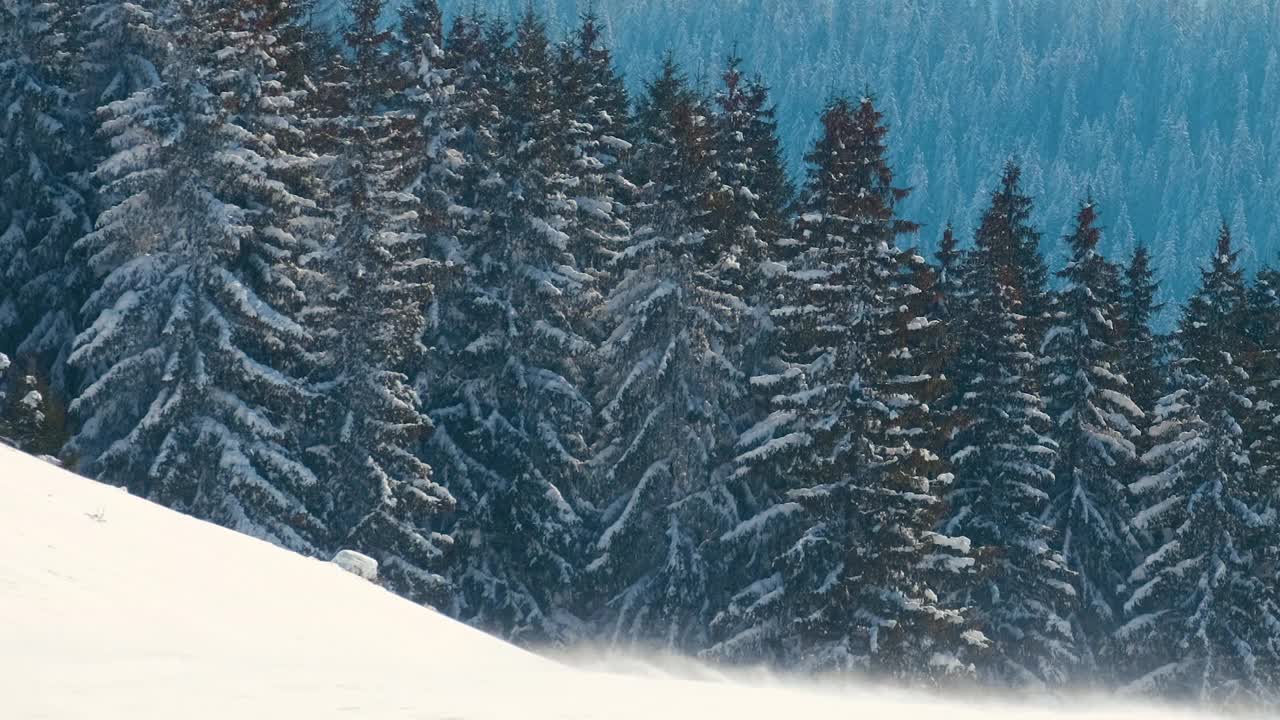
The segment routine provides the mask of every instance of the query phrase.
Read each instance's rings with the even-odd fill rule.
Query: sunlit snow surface
[[[612,671],[576,669],[527,653],[401,599],[329,563],[302,558],[260,542],[169,511],[0,447],[0,718],[219,720],[353,718],[419,718],[437,720],[626,720],[847,718],[1029,720],[1058,717],[1137,720],[1190,717],[1169,711],[1060,702],[1032,707],[981,706],[884,691],[802,689],[756,679],[753,687],[678,663],[662,671],[647,663],[610,661],[600,665]]]

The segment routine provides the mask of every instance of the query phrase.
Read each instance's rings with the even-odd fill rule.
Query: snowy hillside
[[[567,668],[500,642],[390,594],[330,564],[302,558],[253,539],[178,514],[0,447],[0,686],[0,716],[6,720],[92,718],[96,720],[161,718],[214,719],[360,717],[468,720],[521,718],[544,720],[815,717],[987,719],[1002,716],[988,707],[938,704],[931,700],[875,692],[843,694],[615,675]],[[1119,708],[1064,711],[1021,708],[1008,710],[1009,718],[1170,718],[1178,713]]]

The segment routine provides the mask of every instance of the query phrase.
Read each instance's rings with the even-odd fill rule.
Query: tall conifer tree
[[[967,601],[978,608],[978,621],[995,645],[984,674],[986,681],[1025,686],[1055,685],[1065,681],[1079,656],[1069,618],[1077,599],[1055,532],[1042,520],[1053,484],[1054,443],[1046,434],[1050,423],[1038,387],[1039,356],[1029,343],[1035,319],[1023,301],[1035,297],[1036,270],[1025,267],[1030,239],[1037,236],[1028,223],[1032,204],[1020,188],[1020,168],[1009,162],[982,220],[964,270],[965,287],[956,327],[961,330],[959,356],[953,371],[958,426],[949,455],[957,476],[948,497],[951,515],[944,527],[948,533],[969,538],[984,564],[979,579],[967,594]]]
[[[1089,676],[1095,674],[1121,619],[1119,591],[1140,547],[1130,528],[1130,503],[1126,484],[1138,465],[1134,442],[1143,412],[1130,396],[1130,384],[1119,371],[1119,341],[1122,319],[1111,294],[1120,283],[1119,270],[1097,252],[1101,235],[1095,206],[1091,199],[1081,204],[1073,231],[1066,239],[1071,253],[1067,266],[1058,275],[1064,282],[1043,349],[1048,369],[1047,401],[1058,452],[1054,469],[1055,481],[1045,518],[1062,539],[1063,552],[1079,595],[1079,604],[1071,617]]]
[[[0,346],[20,367],[32,367],[64,393],[69,389],[64,365],[79,327],[79,305],[84,299],[89,278],[81,258],[71,251],[74,243],[91,229],[88,162],[92,124],[86,100],[81,25],[82,1],[13,0],[0,7],[0,116]]]
[[[582,299],[586,304],[598,306],[597,298],[608,290],[612,263],[629,243],[631,228],[626,209],[634,200],[637,189],[627,177],[627,164],[634,150],[631,138],[629,97],[622,78],[615,69],[612,52],[605,42],[605,29],[596,15],[588,11],[570,37],[559,45],[556,70],[558,102],[572,144],[569,162],[565,170],[571,179],[571,188],[568,193],[574,211],[566,218],[571,250],[580,267],[597,278],[595,291]]]
[[[288,412],[310,399],[300,382],[280,370],[282,357],[307,341],[304,329],[269,300],[260,283],[290,282],[284,269],[293,259],[287,219],[304,202],[289,192],[277,175],[293,161],[275,142],[289,128],[287,106],[274,97],[277,73],[267,51],[275,36],[246,6],[222,7],[179,0],[149,18],[155,23],[142,34],[169,38],[153,61],[160,70],[158,81],[106,106],[104,126],[115,153],[98,168],[114,204],[99,215],[98,229],[81,241],[102,281],[85,307],[94,322],[78,337],[71,361],[96,378],[72,404],[82,423],[73,444],[88,471],[175,507],[301,551],[314,552],[324,546],[325,526],[318,512],[317,478],[299,458]]]
[[[810,179],[800,201],[797,255],[788,263],[782,302],[772,311],[780,330],[782,372],[758,382],[776,388],[772,414],[746,435],[750,448],[740,459],[748,472],[769,472],[786,489],[783,502],[763,511],[752,523],[783,519],[798,534],[773,562],[773,574],[750,585],[730,609],[747,621],[726,647],[750,645],[789,661],[824,669],[864,668],[874,673],[907,677],[967,668],[965,648],[986,644],[980,632],[965,632],[964,613],[944,604],[934,584],[938,570],[962,572],[973,564],[966,543],[933,532],[941,507],[938,487],[947,481],[928,442],[928,398],[936,389],[927,352],[912,356],[906,346],[921,343],[938,327],[926,316],[930,298],[916,283],[932,285],[932,279],[911,253],[908,273],[901,271],[895,238],[915,226],[895,216],[895,205],[907,192],[896,187],[885,157],[885,126],[869,97],[857,104],[838,99],[823,113],[824,134],[809,156]]]
[[[1203,271],[1201,289],[1190,299],[1178,329],[1179,355],[1173,366],[1171,391],[1157,405],[1151,433],[1156,444],[1144,457],[1150,473],[1130,486],[1141,504],[1132,524],[1154,538],[1153,549],[1130,575],[1130,594],[1125,605],[1129,620],[1117,633],[1117,640],[1130,662],[1130,687],[1142,691],[1211,700],[1250,702],[1273,700],[1280,658],[1280,605],[1268,577],[1268,549],[1276,544],[1275,519],[1263,514],[1267,499],[1260,494],[1245,444],[1243,425],[1252,404],[1244,392],[1249,379],[1242,365],[1249,340],[1245,337],[1246,290],[1229,229],[1223,224],[1209,267]]]
[[[1157,315],[1164,306],[1156,301],[1159,287],[1147,248],[1139,245],[1134,251],[1120,281],[1118,329],[1118,367],[1130,386],[1130,396],[1144,413],[1149,413],[1163,394],[1165,382],[1161,343],[1153,328]],[[1150,447],[1145,431],[1135,442],[1141,453]]]
[[[600,591],[599,603],[607,606],[605,632],[616,640],[645,639],[675,647],[698,648],[705,625],[710,578],[714,575],[704,542],[724,528],[720,472],[733,434],[732,408],[740,399],[742,374],[731,353],[742,302],[722,290],[714,275],[724,253],[707,230],[707,213],[717,182],[713,160],[711,115],[705,101],[690,90],[670,56],[640,104],[636,172],[646,181],[634,211],[634,241],[615,261],[620,278],[603,308],[610,334],[600,347],[598,405],[602,433],[594,460],[594,494],[603,526],[594,544],[587,580]]]
[[[1271,267],[1264,267],[1257,274],[1248,292],[1248,309],[1245,330],[1248,346],[1243,357],[1243,364],[1249,376],[1250,397],[1252,406],[1244,423],[1245,441],[1249,451],[1254,476],[1259,485],[1258,490],[1271,507],[1280,502],[1280,482],[1276,479],[1280,467],[1280,272]]]
[[[735,349],[741,368],[752,377],[769,377],[778,371],[776,323],[769,313],[783,272],[780,260],[788,256],[785,248],[793,190],[783,167],[776,123],[767,88],[759,78],[749,79],[742,70],[743,59],[735,55],[728,59],[715,100],[715,161],[720,184],[709,216],[710,228],[720,246],[726,248],[725,264],[717,274],[727,290],[742,299],[744,306]],[[752,657],[752,631],[741,632],[744,620],[738,616],[749,611],[751,592],[739,592],[746,588],[762,588],[755,581],[773,577],[772,559],[782,538],[770,522],[756,522],[763,512],[781,507],[780,484],[769,482],[767,475],[742,466],[726,477],[726,491],[732,499],[727,519],[734,527],[715,541],[713,551],[723,574],[716,584],[723,589],[713,600],[715,606],[713,634],[717,641],[707,654],[744,660]],[[768,384],[749,383],[737,414],[740,429],[754,428],[769,413],[773,393]],[[750,448],[755,440],[750,433],[739,437]],[[777,519],[786,515],[775,513],[762,516]]]
[[[390,34],[379,28],[383,0],[351,0],[351,23],[344,34],[350,63],[330,74],[343,85],[332,96],[344,99],[337,114],[326,120],[345,141],[328,172],[326,201],[331,233],[315,265],[324,276],[309,315],[319,334],[318,390],[323,393],[325,419],[315,448],[329,500],[327,519],[337,542],[377,558],[385,578],[396,591],[420,602],[446,602],[448,582],[439,572],[451,538],[434,530],[432,514],[453,508],[454,498],[433,479],[431,469],[415,452],[432,425],[420,409],[420,399],[403,370],[423,351],[424,309],[432,297],[432,280],[439,264],[422,256],[422,238],[418,225],[420,201],[403,186],[409,153],[421,128],[414,118],[394,109],[404,84],[390,47]]]
[[[768,317],[767,303],[773,259],[780,254],[777,245],[782,236],[792,190],[782,161],[773,109],[769,104],[768,89],[759,78],[749,79],[743,74],[741,57],[730,56],[722,75],[722,85],[715,98],[716,105],[714,138],[715,162],[720,182],[708,220],[717,244],[725,248],[725,266],[719,272],[727,284],[726,289],[743,299],[749,306],[748,322],[743,331],[745,361],[754,366],[762,362],[768,353],[767,342],[772,324]]]
[[[467,55],[458,59],[460,92],[479,93],[464,100],[455,148],[461,161],[457,254],[464,271],[438,305],[443,371],[433,409],[441,430],[428,448],[447,485],[458,490],[461,506],[453,532],[463,541],[452,571],[459,589],[456,611],[462,618],[524,642],[566,642],[577,623],[571,616],[584,528],[577,506],[585,471],[591,403],[585,392],[584,365],[594,346],[587,334],[585,319],[597,278],[580,268],[572,238],[575,185],[569,168],[576,151],[569,130],[571,119],[555,89],[556,60],[542,20],[530,10],[520,19],[509,47],[495,31],[476,32],[483,23],[470,18],[455,26],[450,51]]]

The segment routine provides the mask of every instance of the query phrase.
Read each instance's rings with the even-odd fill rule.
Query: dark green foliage
[[[980,577],[967,594],[966,602],[977,608],[978,622],[995,646],[984,674],[986,681],[1025,686],[1059,685],[1067,680],[1079,656],[1069,618],[1077,600],[1056,532],[1041,519],[1049,504],[1056,445],[1046,434],[1050,424],[1038,386],[1039,357],[1031,343],[1036,319],[1026,301],[1039,302],[1036,267],[1027,267],[1028,248],[1037,235],[1027,224],[1032,202],[1020,190],[1020,169],[1010,162],[983,218],[963,271],[964,287],[955,327],[961,330],[959,352],[953,371],[957,430],[948,451],[957,476],[948,497],[952,513],[944,527],[949,534],[969,537],[980,557]]]
[[[617,641],[642,640],[683,649],[701,648],[707,620],[708,593],[715,591],[715,559],[708,554],[707,541],[727,529],[730,499],[720,481],[735,432],[733,412],[744,391],[733,347],[744,304],[717,283],[714,272],[723,260],[723,250],[712,243],[706,221],[718,183],[714,159],[712,116],[705,100],[689,89],[677,67],[669,60],[640,102],[634,172],[645,181],[632,211],[634,239],[613,263],[619,279],[606,301],[602,313],[609,335],[600,346],[596,396],[601,431],[593,461],[592,500],[600,512],[601,529],[591,550],[586,579],[593,589],[606,636]]]
[[[1126,679],[1139,691],[1199,699],[1250,703],[1272,701],[1280,660],[1280,645],[1276,641],[1280,612],[1271,566],[1277,533],[1270,499],[1256,481],[1243,429],[1253,402],[1246,396],[1249,379],[1243,367],[1250,341],[1245,332],[1248,309],[1247,291],[1225,223],[1199,291],[1189,302],[1178,330],[1179,354],[1173,365],[1171,390],[1157,405],[1151,434],[1156,444],[1144,457],[1149,473],[1130,485],[1142,508],[1134,517],[1133,526],[1153,537],[1151,551],[1131,574],[1125,609],[1129,620],[1116,635],[1126,660]]]
[[[1140,408],[1149,411],[1164,392],[1166,369],[1163,365],[1164,356],[1161,339],[1153,330],[1153,322],[1164,306],[1155,300],[1160,287],[1146,246],[1139,246],[1134,252],[1120,279],[1120,290],[1118,314],[1118,366],[1131,388],[1131,397]]]
[[[973,564],[967,542],[933,532],[943,510],[939,490],[949,480],[940,463],[941,427],[928,408],[941,391],[939,324],[927,316],[934,306],[933,274],[914,253],[897,254],[896,237],[915,228],[893,210],[906,191],[896,188],[886,161],[882,118],[868,97],[856,105],[837,99],[822,116],[826,131],[810,156],[810,180],[801,197],[796,249],[787,263],[773,315],[779,334],[779,372],[753,381],[773,390],[772,413],[743,437],[742,474],[764,474],[781,493],[778,502],[744,525],[751,532],[770,527],[789,532],[789,542],[762,567],[766,573],[739,594],[717,620],[727,637],[714,651],[727,656],[761,656],[816,669],[860,669],[901,679],[972,672],[967,656],[987,643],[981,634],[969,630],[962,607],[944,603],[938,582],[945,576],[966,573]]]
[[[424,376],[437,431],[427,446],[428,456],[461,504],[450,531],[461,541],[450,574],[458,588],[452,612],[500,635],[526,642],[567,643],[578,624],[572,616],[585,532],[576,504],[584,479],[592,407],[585,388],[585,366],[594,347],[587,315],[599,302],[599,278],[578,258],[591,243],[580,225],[574,194],[587,187],[578,181],[584,151],[572,111],[565,107],[556,82],[558,60],[540,18],[526,12],[509,40],[504,28],[474,15],[457,19],[446,44],[445,65],[452,72],[459,104],[448,117],[449,182],[458,187],[448,223],[452,236],[434,244],[457,269],[431,312],[435,360]]]
[[[91,229],[88,156],[93,123],[85,99],[81,14],[86,3],[79,1],[14,0],[0,8],[0,150],[0,352],[7,352],[18,364],[34,366],[41,376],[51,379],[60,398],[73,389],[74,378],[68,377],[66,361],[79,328],[79,307],[87,292],[88,274],[81,257],[72,253],[73,244]]]
[[[1110,651],[1109,639],[1122,620],[1118,591],[1141,548],[1129,524],[1131,513],[1127,483],[1137,470],[1136,442],[1145,412],[1131,399],[1131,386],[1120,370],[1121,309],[1113,298],[1120,281],[1120,269],[1103,258],[1097,250],[1101,234],[1093,201],[1082,203],[1073,232],[1066,239],[1071,254],[1067,265],[1059,274],[1063,284],[1043,349],[1049,377],[1044,391],[1052,423],[1050,433],[1059,448],[1054,466],[1055,480],[1044,519],[1057,531],[1080,601],[1071,618],[1085,664],[1083,676],[1090,677],[1101,665],[1100,658]]]
[[[315,264],[324,277],[308,314],[318,334],[318,391],[323,398],[324,420],[317,446],[310,448],[331,501],[326,519],[340,545],[354,548],[379,560],[383,576],[396,591],[422,603],[447,601],[448,582],[438,572],[451,538],[432,530],[432,515],[454,508],[454,497],[433,479],[430,467],[415,454],[431,425],[404,370],[420,351],[425,322],[422,310],[432,298],[435,262],[423,258],[414,196],[404,191],[400,183],[418,125],[413,118],[389,109],[404,85],[389,47],[389,34],[377,27],[383,0],[353,0],[351,8],[353,20],[345,35],[351,63],[330,76],[341,81],[339,112],[327,120],[345,141],[327,174],[328,238]]]
[[[106,105],[99,114],[113,154],[101,162],[96,173],[106,184],[96,230],[79,243],[97,277],[97,286],[84,308],[88,322],[69,360],[90,379],[70,408],[79,423],[72,444],[83,470],[174,507],[305,552],[319,552],[327,541],[317,477],[301,459],[298,430],[289,413],[313,398],[291,371],[308,334],[290,314],[301,304],[294,285],[297,259],[303,250],[293,221],[314,203],[292,193],[284,179],[297,159],[278,145],[291,131],[290,105],[279,84],[270,24],[297,21],[286,12],[259,16],[260,4],[247,1],[218,6],[175,0],[161,12],[139,15],[131,32],[154,40],[143,47],[157,73],[152,83]]]

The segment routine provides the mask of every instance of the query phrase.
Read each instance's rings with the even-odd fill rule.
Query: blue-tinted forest
[[[547,15],[553,31],[563,31],[591,6],[602,16],[630,87],[637,89],[656,72],[667,49],[674,52],[691,77],[712,87],[727,55],[735,49],[771,86],[778,110],[781,137],[793,173],[802,174],[802,156],[820,130],[819,110],[831,94],[874,91],[891,127],[890,149],[897,173],[916,189],[901,210],[925,226],[919,243],[932,250],[949,218],[967,242],[1006,156],[1021,158],[1051,267],[1060,266],[1068,251],[1059,239],[1068,232],[1077,200],[1091,189],[1104,210],[1104,251],[1127,256],[1136,242],[1150,244],[1160,270],[1167,299],[1181,300],[1191,293],[1224,216],[1242,248],[1242,262],[1251,269],[1280,260],[1280,226],[1275,219],[1280,196],[1280,1],[1205,2],[1200,0],[1049,2],[1002,0],[540,0],[532,5]],[[478,6],[508,15],[523,9],[526,0],[490,0]],[[475,0],[444,2],[446,13],[472,7]]]

